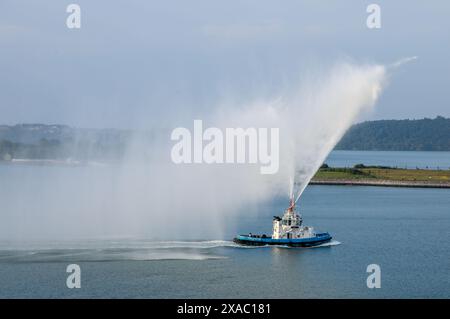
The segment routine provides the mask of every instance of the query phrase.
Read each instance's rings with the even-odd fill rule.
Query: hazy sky
[[[250,100],[270,96],[304,73],[327,67],[340,60],[389,64],[405,57],[418,56],[418,60],[404,66],[392,74],[387,88],[370,118],[375,119],[434,117],[440,115],[450,117],[450,1],[277,1],[249,0],[119,1],[104,0],[88,1],[36,1],[0,0],[0,125],[26,122],[59,123],[85,127],[129,127],[151,125],[167,117],[176,118],[187,114],[200,116],[219,103],[230,100]],[[366,6],[374,2],[381,6],[382,29],[368,29],[366,25]],[[66,8],[71,2],[81,5],[81,29],[67,29],[66,24]]]

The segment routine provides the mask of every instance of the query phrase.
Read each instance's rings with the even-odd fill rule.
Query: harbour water
[[[450,298],[450,191],[446,189],[425,189],[314,185],[307,188],[298,207],[306,225],[312,225],[319,231],[327,231],[335,237],[333,243],[325,247],[311,248],[264,247],[250,248],[236,246],[230,241],[236,233],[270,233],[272,216],[281,213],[286,207],[286,198],[275,198],[239,214],[226,222],[222,236],[184,240],[157,240],[145,238],[130,238],[74,241],[12,242],[5,240],[0,241],[0,297],[7,298],[191,298]],[[81,289],[67,289],[66,284],[66,266],[72,263],[80,265],[82,272]],[[381,268],[381,289],[369,289],[366,284],[367,274],[366,269],[369,264],[378,264]],[[15,177],[4,166],[0,173],[3,186],[0,196],[0,203],[7,203],[5,179]],[[450,165],[447,154],[443,154],[444,159],[430,161],[429,165]],[[0,208],[0,220],[12,213]],[[393,159],[390,153],[384,161],[375,164],[385,165]],[[358,161],[366,164],[373,154]],[[32,174],[33,168],[27,167],[28,173]],[[21,183],[9,179],[8,183]],[[3,205],[11,209],[14,205]]]

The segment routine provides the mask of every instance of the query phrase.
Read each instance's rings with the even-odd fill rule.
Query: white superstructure
[[[303,238],[307,238],[314,237],[315,235],[313,227],[306,226],[302,226],[302,219],[300,215],[296,213],[295,208],[295,202],[291,198],[290,205],[286,210],[282,218],[274,215],[273,224],[273,230],[272,239],[286,239]]]

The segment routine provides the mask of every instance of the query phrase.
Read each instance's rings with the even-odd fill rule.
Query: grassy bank
[[[376,166],[365,166],[361,164],[356,166],[353,168],[333,168],[325,165],[321,167],[314,177],[312,181],[325,183],[326,182],[359,182],[367,184],[380,184],[381,181],[390,184],[398,182],[399,186],[404,185],[424,184],[449,185],[450,187],[450,170],[435,170],[413,169],[405,169]]]

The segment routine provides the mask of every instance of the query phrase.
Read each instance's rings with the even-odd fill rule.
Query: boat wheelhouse
[[[239,235],[234,238],[234,242],[243,245],[261,246],[268,245],[283,245],[297,247],[306,247],[317,246],[330,241],[332,238],[327,232],[321,233],[316,233],[313,227],[302,225],[303,221],[301,215],[296,212],[294,199],[291,196],[290,204],[282,217],[274,216],[273,221],[272,234],[271,236],[250,234],[246,235]]]

